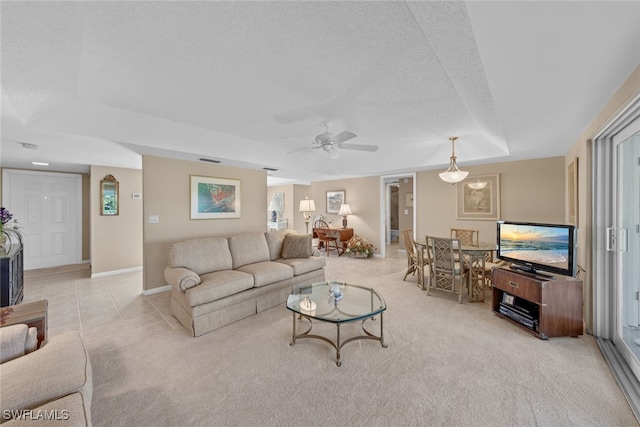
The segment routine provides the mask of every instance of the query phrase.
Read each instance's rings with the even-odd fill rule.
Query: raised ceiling
[[[446,167],[451,148],[448,138],[457,135],[456,152],[460,165],[563,155],[640,62],[640,2],[581,1],[561,2],[324,2],[133,2],[1,2],[2,167],[26,168],[32,160],[49,161],[51,169],[74,172],[88,170],[89,165],[141,168],[141,155],[150,154],[197,161],[204,156],[232,166],[279,169],[269,173],[269,183],[308,182],[348,177],[393,174]],[[290,153],[311,146],[324,120],[332,120],[335,134],[346,129],[359,135],[348,143],[380,146],[376,153],[342,150],[338,159],[330,159],[321,149]],[[21,143],[37,144],[38,150],[25,149]]]

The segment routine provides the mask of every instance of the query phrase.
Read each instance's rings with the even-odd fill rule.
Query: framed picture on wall
[[[498,220],[500,216],[500,177],[498,173],[493,175],[489,175],[469,177],[462,181],[457,183],[457,219],[462,220]]]
[[[414,199],[413,192],[406,192],[405,195],[405,207],[413,207],[413,201]]]
[[[345,191],[327,191],[326,194],[327,199],[326,202],[326,210],[327,214],[338,214],[341,205],[345,203]]]
[[[241,218],[241,201],[240,180],[190,175],[190,203],[191,219],[216,219]]]

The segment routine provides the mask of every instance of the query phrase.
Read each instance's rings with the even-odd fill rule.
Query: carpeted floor
[[[429,296],[417,287],[414,275],[403,281],[406,260],[358,259],[329,257],[326,276],[330,280],[344,280],[374,287],[385,297],[388,308],[384,315],[385,348],[375,341],[355,341],[342,348],[342,367],[335,366],[335,350],[323,341],[307,339],[290,346],[293,316],[283,305],[194,339],[168,315],[168,293],[134,297],[118,306],[116,287],[127,286],[133,276],[100,279],[100,283],[113,283],[110,291],[124,322],[91,323],[91,316],[80,322],[89,349],[94,373],[93,420],[95,426],[283,426],[383,425],[474,426],[518,425],[529,426],[624,426],[639,425],[591,336],[540,340],[491,313],[489,299],[484,303],[458,303],[456,296],[434,292]],[[165,327],[138,325],[145,317],[127,317],[127,309],[140,305],[157,307],[167,319]],[[335,326],[315,323],[314,332],[335,336]],[[77,294],[88,285],[85,278],[75,284]],[[360,325],[350,325],[343,333],[357,333]]]

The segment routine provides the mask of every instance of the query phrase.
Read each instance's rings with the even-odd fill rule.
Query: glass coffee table
[[[355,340],[368,339],[379,341],[383,348],[387,348],[383,336],[383,313],[386,309],[386,304],[383,298],[373,289],[362,286],[338,282],[321,282],[294,288],[287,301],[287,308],[293,312],[293,330],[291,346],[295,345],[297,339],[306,338],[313,338],[325,341],[332,345],[336,350],[336,365],[341,367],[341,350],[344,345]],[[336,341],[323,336],[310,334],[314,320],[336,324]],[[340,326],[345,323],[357,322],[361,321],[363,334],[341,341]],[[365,321],[370,320],[374,321],[378,313],[380,317],[380,336],[374,335],[365,329]],[[310,324],[304,332],[296,333],[296,314],[301,321],[304,317]]]

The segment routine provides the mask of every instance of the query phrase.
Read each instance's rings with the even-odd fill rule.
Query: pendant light
[[[450,165],[446,172],[438,174],[443,181],[451,183],[456,183],[463,180],[468,176],[468,172],[462,171],[459,170],[456,163],[455,149],[454,147],[455,141],[458,137],[450,137],[449,139],[452,144],[452,154],[450,158]]]
[[[479,178],[476,178],[476,181],[466,184],[471,188],[475,190],[479,190],[484,188],[487,186],[488,182],[484,181],[480,181]]]

